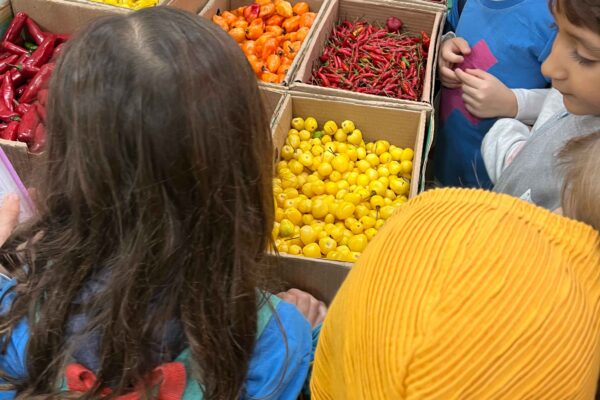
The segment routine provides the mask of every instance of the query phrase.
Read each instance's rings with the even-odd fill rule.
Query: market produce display
[[[335,121],[326,121],[319,131],[318,123],[313,117],[293,119],[284,145],[280,152],[281,160],[277,165],[277,176],[274,180],[275,224],[272,232],[278,252],[317,258],[354,262],[378,230],[400,205],[407,201],[412,171],[413,150],[409,148],[400,148],[384,140],[365,143],[362,133],[352,121],[346,120],[339,127]]]
[[[360,93],[377,95],[409,100],[419,100],[423,93],[423,85],[430,40],[428,34],[423,32],[418,36],[402,33],[403,22],[397,18],[391,17],[387,19],[385,27],[377,27],[362,21],[352,22],[347,20],[335,27],[319,60],[313,71],[311,83],[319,86],[349,90]]]
[[[158,0],[91,0],[93,1],[106,4],[130,9],[134,10],[138,10],[149,7],[155,6],[158,4]]]
[[[1,41],[2,52],[0,54],[0,90],[1,94],[0,105],[0,138],[13,141],[17,140],[27,144],[31,152],[38,153],[43,150],[45,139],[45,129],[44,124],[46,117],[47,86],[54,67],[54,60],[61,52],[64,44],[69,38],[65,35],[59,35],[43,32],[35,22],[24,13],[17,13]]]
[[[315,20],[317,14],[310,11],[309,6],[306,2],[299,2],[294,5],[284,0],[277,0],[273,3],[269,0],[261,0],[246,6],[242,7],[213,16],[212,20],[227,32],[239,45],[247,57],[255,73],[260,80],[270,83],[282,83],[290,67]]]

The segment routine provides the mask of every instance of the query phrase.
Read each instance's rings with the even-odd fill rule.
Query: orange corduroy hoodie
[[[321,333],[314,366],[311,388],[314,399],[592,399],[596,389],[600,360],[600,235],[590,227],[511,197],[478,190],[446,189],[424,193],[400,208],[369,245],[341,288],[330,309]]]

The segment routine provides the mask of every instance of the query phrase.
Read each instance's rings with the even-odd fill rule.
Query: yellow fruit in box
[[[292,255],[300,255],[302,252],[302,247],[298,245],[294,244],[294,245],[289,246],[288,253]]]
[[[367,153],[365,160],[372,166],[370,167],[374,167],[378,166],[380,162],[379,158],[376,154],[372,153],[368,154]]]
[[[311,244],[306,245],[302,250],[303,255],[307,257],[318,258],[321,256],[321,251],[319,245],[315,243],[311,243]]]
[[[333,168],[330,163],[326,162],[320,162],[322,163],[318,166],[317,171],[322,178],[325,178],[330,176],[333,171]]]
[[[357,148],[357,155],[359,160],[361,160],[365,159],[367,154],[366,149],[362,146]]]
[[[278,174],[273,180],[275,223],[272,232],[278,251],[310,257],[324,257],[335,260],[354,262],[366,245],[374,236],[384,223],[406,199],[410,186],[410,172],[412,168],[412,150],[399,148],[384,140],[365,143],[361,131],[350,121],[344,121],[339,128],[335,121],[327,121],[320,131],[316,119],[310,117],[294,119],[281,152],[281,160],[276,167]]]
[[[412,161],[411,161],[406,160],[401,162],[401,173],[406,175],[410,175],[411,174],[413,169],[413,165]]]
[[[377,232],[377,229],[373,228],[368,228],[370,229],[366,229],[364,233],[369,241],[371,241],[373,237],[374,237]]]
[[[400,158],[401,161],[412,161],[414,156],[414,152],[413,150],[409,148],[405,148],[402,152]]]
[[[305,125],[305,122],[303,118],[298,117],[293,119],[292,118],[291,124],[294,129],[299,131],[300,130],[304,129]]]
[[[334,137],[334,139],[339,142],[345,142],[347,139],[347,134],[343,129],[339,129],[335,132]]]
[[[342,173],[346,172],[349,168],[349,164],[350,160],[346,154],[339,154],[333,158],[332,165],[333,169],[341,173]]]
[[[303,141],[308,141],[310,140],[312,136],[311,132],[310,132],[306,130],[301,130],[298,134],[299,138]],[[311,143],[307,143],[308,145],[312,147],[312,145]]]
[[[329,236],[325,236],[319,240],[319,246],[322,254],[326,255],[330,252],[335,250],[337,247],[337,242],[330,237]]]
[[[312,133],[316,131],[318,127],[318,123],[316,119],[312,117],[309,117],[305,119],[304,124],[304,129]]]
[[[294,232],[294,225],[291,221],[287,219],[283,219],[280,223],[279,228],[279,236],[283,238],[286,238],[291,236]]]
[[[329,120],[331,121],[327,121],[323,126],[323,130],[326,134],[331,135],[335,134],[335,133],[338,129],[336,122]]]
[[[297,149],[299,146],[301,141],[299,136],[296,134],[291,134],[293,135],[289,135],[286,140],[286,143],[295,149]]]
[[[365,248],[368,242],[368,240],[366,235],[361,233],[356,235],[349,239],[348,244],[349,249],[354,252],[362,252]]]
[[[361,130],[355,129],[347,136],[347,141],[352,144],[358,147],[361,143],[363,138]]]
[[[341,129],[347,134],[349,134],[353,132],[356,128],[354,122],[349,120],[346,120],[341,123]]]
[[[385,164],[386,164],[392,161],[392,157],[390,153],[386,152],[379,156],[380,163]]]
[[[289,160],[293,158],[294,153],[294,149],[291,145],[287,144],[283,146],[281,150],[281,157],[285,160]]]

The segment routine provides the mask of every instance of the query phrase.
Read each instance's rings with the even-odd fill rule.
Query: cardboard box
[[[285,143],[292,119],[297,116],[305,117],[312,116],[321,124],[328,120],[341,121],[351,119],[362,132],[365,141],[384,139],[400,147],[410,147],[414,149],[413,170],[409,198],[417,195],[420,190],[420,181],[427,114],[426,110],[413,111],[399,108],[389,103],[381,102],[367,102],[351,99],[345,99],[300,92],[290,91],[288,96],[284,98],[279,110],[273,133],[273,139],[275,150],[275,162],[279,162],[279,152]],[[321,299],[328,301],[332,299],[351,268],[351,263],[294,256],[282,254],[278,260],[280,274],[287,287],[296,287],[307,291]]]
[[[309,4],[310,11],[318,13],[310,30],[292,64],[289,69],[285,79],[282,85],[260,82],[260,86],[275,87],[287,86],[292,79],[295,71],[298,67],[310,43],[313,36],[321,22],[325,19],[327,14],[330,13],[333,6],[337,0],[302,0]],[[225,11],[232,10],[247,5],[252,4],[254,0],[208,0],[206,5],[199,14],[208,19],[212,19],[213,16]],[[292,6],[301,0],[289,0]]]
[[[258,89],[260,89],[261,96],[270,122],[270,126],[272,129],[275,122],[277,114],[283,100],[286,95],[286,91],[278,89],[274,89],[270,87],[262,86]]]
[[[444,13],[435,7],[423,2],[409,2],[385,0],[341,0],[333,4],[332,12],[328,13],[315,32],[310,45],[297,71],[291,86],[293,90],[324,95],[375,101],[384,101],[402,105],[408,109],[419,110],[424,109],[430,112],[433,96],[435,69],[439,34],[444,18]],[[322,54],[333,29],[341,20],[365,20],[370,23],[378,25],[385,25],[385,20],[390,16],[396,16],[404,22],[405,31],[414,34],[419,34],[423,31],[429,34],[431,39],[429,56],[427,60],[423,93],[421,99],[417,102],[374,95],[357,93],[347,90],[320,87],[310,84],[313,69],[319,64],[318,58]]]
[[[3,35],[11,21],[13,17],[12,10],[11,6],[9,1],[3,1],[1,2],[0,3],[0,35]]]
[[[15,14],[19,12],[25,12],[32,18],[46,31],[58,33],[73,33],[84,28],[97,18],[125,14],[133,12],[134,11],[124,8],[86,0],[12,0],[12,7]],[[207,0],[160,0],[159,5],[166,5],[191,12],[196,13],[205,5]]]

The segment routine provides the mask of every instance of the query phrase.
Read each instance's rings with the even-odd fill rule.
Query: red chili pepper
[[[2,39],[2,43],[3,42],[17,43],[17,40],[20,36],[27,19],[27,15],[23,12],[18,12],[15,16],[11,22],[4,35]]]
[[[17,140],[23,142],[30,144],[34,144],[33,143],[35,136],[35,130],[39,122],[39,118],[36,110],[33,106],[22,117],[17,134]]]
[[[20,124],[20,122],[18,121],[10,121],[7,126],[4,130],[0,132],[0,138],[2,139],[14,141],[17,140],[17,135]]]
[[[25,22],[29,33],[30,35],[34,40],[37,45],[40,45],[44,40],[46,36],[46,35],[41,29],[37,23],[30,18],[28,16]]]
[[[12,81],[13,87],[19,86],[23,83],[25,82],[25,77],[18,69],[14,69],[6,73],[9,74]]]
[[[39,123],[36,128],[34,132],[34,138],[33,143],[30,148],[31,153],[39,153],[44,149],[45,143],[46,134],[44,125],[41,123]]]
[[[14,62],[18,59],[19,55],[11,55],[1,60],[0,61],[0,74],[2,74],[8,70]]]
[[[0,87],[1,100],[0,103],[0,119],[7,121],[14,117],[19,115],[14,111],[14,89],[9,75],[5,74],[2,80],[2,84]]]
[[[8,41],[3,41],[2,43],[2,47],[11,53],[21,55],[28,54],[28,50],[20,46]]]
[[[430,39],[429,35],[425,32],[421,32],[422,40],[422,41],[424,48],[428,50],[429,48],[430,43]]]
[[[40,67],[45,64],[49,61],[53,53],[55,41],[54,35],[48,34],[44,40],[32,54],[31,57],[27,58],[24,62],[24,66]]]
[[[20,115],[27,113],[32,106],[29,104],[24,103],[20,103],[16,108],[16,112]]]
[[[71,36],[67,34],[56,34],[55,36],[56,40],[56,44],[60,44],[64,43],[69,40]]]
[[[50,78],[54,68],[54,63],[50,63],[42,66],[39,71],[35,76],[29,83],[23,94],[20,99],[20,101],[25,103],[29,103],[33,102],[37,95],[40,90],[44,88],[47,84]]]

